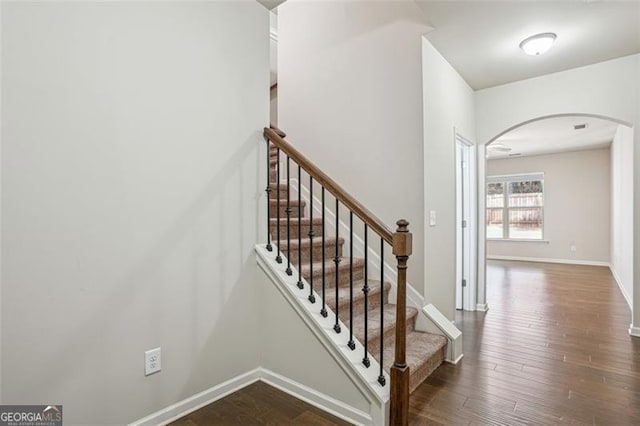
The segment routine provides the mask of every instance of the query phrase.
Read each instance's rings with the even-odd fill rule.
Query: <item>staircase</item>
[[[405,326],[397,323],[403,317],[397,314],[397,306],[388,299],[392,285],[377,271],[378,276],[374,280],[366,265],[372,265],[369,259],[353,257],[351,248],[345,246],[345,238],[327,229],[327,225],[321,215],[322,207],[315,201],[316,212],[310,205],[312,200],[298,195],[296,183],[286,179],[299,173],[297,164],[290,169],[279,143],[283,141],[284,133],[276,133],[279,140],[274,140],[274,130],[265,129],[265,136],[275,142],[269,144],[269,221],[270,239],[274,256],[279,255],[294,276],[301,276],[323,300],[313,300],[323,316],[337,316],[347,329],[341,329],[336,318],[335,331],[349,334],[363,345],[367,354],[363,356],[363,364],[368,367],[369,357],[373,357],[394,380],[392,369],[396,356],[396,333],[406,334],[405,364],[409,369],[408,391],[412,392],[445,360],[447,339],[442,336],[419,331],[415,328],[418,310],[407,306],[403,299]],[[371,231],[376,229],[370,227],[368,233],[372,241],[384,243],[384,239]],[[379,382],[380,386],[389,386],[380,372]],[[400,397],[403,392],[396,392],[391,389],[392,411],[394,394]],[[288,150],[287,155],[299,164],[307,159],[293,158]],[[409,401],[395,402],[406,409]],[[353,229],[353,209],[350,215],[350,229]],[[406,298],[404,291],[398,291],[398,297]],[[325,306],[332,311],[324,315]],[[336,200],[333,212],[339,207]],[[366,258],[368,251],[366,245],[364,251]],[[292,168],[295,173],[289,176]],[[302,289],[303,283],[297,285]]]

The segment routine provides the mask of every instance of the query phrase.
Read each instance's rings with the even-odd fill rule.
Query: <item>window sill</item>
[[[511,242],[521,242],[540,243],[549,244],[549,240],[525,239],[514,239],[494,238],[487,238],[487,241]]]

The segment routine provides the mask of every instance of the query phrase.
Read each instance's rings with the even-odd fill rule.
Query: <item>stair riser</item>
[[[286,211],[287,205],[286,200],[280,200],[280,207],[278,210],[277,201],[272,199],[270,202],[270,218],[277,218],[279,215],[281,219],[281,227],[284,222],[285,228],[287,219]],[[290,207],[291,209],[291,218],[297,218],[299,212],[297,203],[291,203]],[[305,217],[304,206],[303,204],[300,213],[301,213],[301,217]]]
[[[418,386],[423,382],[425,378],[432,374],[444,361],[446,357],[446,347],[445,345],[431,360],[432,367],[428,370],[423,371],[424,375],[412,374],[410,376],[410,393],[413,393]]]
[[[280,230],[280,234],[282,239],[286,238],[287,232],[286,217],[283,221],[281,217]],[[292,239],[298,239],[298,226],[297,222],[291,224],[290,231],[290,235]],[[302,223],[301,226],[301,233],[303,238],[308,238],[308,234],[312,227],[310,224],[306,224]],[[321,224],[314,224],[313,227],[314,237],[317,238],[322,236],[322,228]],[[275,239],[277,232],[277,225],[272,223],[271,230],[271,236]]]
[[[325,288],[331,288],[335,287],[335,283],[336,269],[334,265],[326,265],[325,282]],[[339,271],[339,286],[348,286],[350,282],[350,277],[349,268],[345,267]],[[313,281],[315,289],[321,289],[322,275],[321,265],[313,269]],[[364,270],[362,266],[354,265],[353,272],[353,282],[362,281],[364,278]],[[304,276],[308,282],[310,277],[306,273]]]

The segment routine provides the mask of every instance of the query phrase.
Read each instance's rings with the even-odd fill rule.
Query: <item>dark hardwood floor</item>
[[[488,265],[487,312],[458,312],[456,322],[463,332],[464,359],[457,365],[444,364],[412,394],[410,410],[411,425],[583,425],[640,425],[640,339],[629,336],[630,311],[608,268],[600,267],[501,261],[491,261]]]
[[[312,425],[318,426],[341,425],[348,425],[350,424],[289,395],[263,382],[257,382],[212,403],[172,423],[173,426],[240,425],[244,426],[261,425]]]

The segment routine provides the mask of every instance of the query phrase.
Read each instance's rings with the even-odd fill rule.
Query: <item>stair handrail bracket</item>
[[[389,425],[407,425],[410,388],[410,370],[407,362],[407,264],[412,251],[412,235],[408,230],[409,222],[403,219],[396,221],[397,228],[394,233],[378,218],[306,157],[284,139],[287,135],[275,126],[264,128],[263,135],[267,143],[267,157],[269,181],[266,188],[268,205],[267,218],[270,224],[272,208],[277,216],[275,247],[279,260],[282,242],[280,232],[280,214],[286,213],[286,246],[287,265],[290,264],[290,219],[295,210],[290,207],[289,163],[291,159],[298,166],[298,195],[297,210],[298,266],[302,257],[301,246],[301,229],[300,168],[308,174],[310,180],[309,199],[313,203],[313,183],[320,184],[322,191],[321,209],[322,215],[322,280],[321,313],[323,317],[327,317],[325,306],[325,220],[324,216],[325,206],[324,190],[328,191],[335,199],[335,254],[331,255],[335,264],[335,295],[336,303],[334,332],[339,334],[341,330],[338,314],[338,296],[340,265],[338,222],[339,218],[338,211],[340,203],[349,209],[350,221],[349,231],[353,233],[353,215],[357,216],[364,225],[364,270],[364,347],[364,357],[361,363],[367,368],[371,367],[367,350],[367,319],[368,305],[367,296],[369,292],[367,269],[367,230],[372,230],[380,239],[380,315],[379,322],[381,329],[379,338],[380,360],[379,364],[380,372],[378,379],[380,386],[389,385]],[[390,383],[386,383],[383,367],[383,336],[382,328],[385,323],[383,306],[385,302],[384,293],[384,242],[392,246],[392,252],[397,261],[397,283],[395,316],[395,350],[393,363],[390,370]],[[286,154],[286,187],[280,188],[280,152]],[[309,265],[313,268],[314,242],[313,215],[309,224],[310,254]],[[353,321],[353,272],[350,270],[350,289],[349,304],[350,322]],[[309,301],[315,303],[313,278],[311,279]],[[286,209],[280,202],[283,190],[286,190]],[[266,250],[272,251],[270,234],[268,234]],[[304,289],[305,282],[299,274],[299,289]],[[351,350],[356,349],[351,335],[349,346]],[[272,200],[270,196],[275,186],[276,199]],[[353,258],[347,266],[353,268]],[[291,275],[289,265],[286,274]],[[353,257],[353,247],[349,255]],[[269,226],[267,232],[272,232]],[[272,201],[275,205],[270,207]]]

